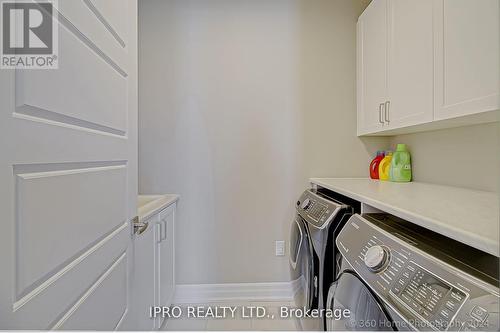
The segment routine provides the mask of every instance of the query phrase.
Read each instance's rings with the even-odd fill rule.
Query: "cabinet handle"
[[[390,116],[389,112],[390,106],[390,101],[386,101],[385,104],[385,120],[389,125],[390,120]]]
[[[162,236],[161,241],[166,240],[167,236],[167,224],[166,220],[163,220],[162,223],[163,233],[162,231]]]
[[[161,223],[157,223],[156,226],[156,239],[157,243],[160,243],[162,239],[161,231],[162,227],[161,228]]]
[[[382,124],[384,124],[382,113],[382,109],[385,105],[384,103],[380,103],[379,108],[379,122]]]

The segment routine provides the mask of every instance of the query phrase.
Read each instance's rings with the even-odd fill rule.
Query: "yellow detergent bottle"
[[[382,160],[379,165],[379,179],[385,181],[389,180],[390,176],[390,172],[391,164],[393,153],[392,151],[387,151],[385,156]]]

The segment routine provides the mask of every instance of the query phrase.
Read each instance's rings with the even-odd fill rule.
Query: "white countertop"
[[[360,178],[312,178],[311,183],[331,190],[431,230],[496,256],[500,256],[499,238],[500,238],[499,193],[414,182],[408,183],[396,183]]]
[[[163,195],[138,195],[138,212],[139,220],[141,221],[145,220],[169,206],[179,200],[179,195],[173,194],[167,194]]]

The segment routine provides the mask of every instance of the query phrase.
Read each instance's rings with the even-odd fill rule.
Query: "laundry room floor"
[[[292,303],[288,302],[275,302],[268,301],[264,302],[245,302],[201,304],[189,304],[190,306],[238,306],[236,313],[235,318],[226,318],[220,319],[212,318],[208,319],[202,318],[191,318],[181,317],[177,319],[171,318],[167,320],[163,327],[163,331],[256,331],[296,331],[297,329],[294,318],[289,318],[283,319],[279,318],[280,306],[293,307]],[[242,318],[241,311],[241,307],[260,306],[266,308],[267,314],[274,315],[274,319],[266,318]],[[179,304],[183,309],[189,305],[187,304]]]

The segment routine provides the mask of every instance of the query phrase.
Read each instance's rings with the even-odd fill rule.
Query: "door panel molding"
[[[76,257],[90,245],[95,243],[111,230],[126,222],[126,199],[124,194],[126,190],[127,174],[125,165],[112,165],[99,167],[25,173],[14,173],[15,182],[16,230],[15,242],[16,246],[15,258],[16,270],[16,298],[22,297],[41,281],[48,279],[50,272],[67,263],[70,258]]]
[[[83,121],[83,127],[95,128],[89,124],[94,124],[100,126],[99,130],[103,131],[107,128],[111,129],[110,133],[122,135],[126,134],[128,123],[128,93],[127,72],[119,66],[97,46],[74,26],[68,29],[60,25],[59,69],[52,71],[34,71],[16,70],[16,113],[31,115],[35,114],[42,118],[56,118],[58,122],[74,126],[77,120]],[[36,108],[50,112],[36,112],[31,108]],[[59,14],[59,20],[65,23],[65,17]],[[50,81],[50,86],[45,84]]]
[[[87,39],[94,44],[92,48],[96,48],[112,60],[119,67],[124,71],[128,68],[127,57],[128,50],[122,37],[114,31],[113,27],[109,24],[107,19],[102,16],[98,9],[87,0],[78,0],[74,1],[60,1],[58,9],[63,18],[59,21],[68,29],[82,39]],[[121,6],[115,9],[117,15],[127,15],[127,10],[126,6]]]
[[[50,329],[54,324],[54,318],[61,318],[68,310],[95,281],[110,267],[110,263],[112,263],[127,250],[130,232],[129,224],[124,224],[94,247],[85,253],[70,266],[63,270],[56,276],[13,305],[13,315],[19,320],[23,321],[23,326],[32,329]]]
[[[97,7],[93,4],[91,0],[82,0],[89,9],[89,10],[93,12],[96,17],[104,26],[120,45],[124,48],[126,47],[126,43],[120,35],[102,14]]]
[[[123,289],[122,294],[118,293],[109,295],[112,298],[121,300],[122,301],[117,303],[122,306],[118,320],[114,323],[112,327],[96,327],[101,330],[108,329],[115,329],[127,309],[126,299],[127,295],[126,281],[127,277],[126,270],[127,272],[127,263],[126,252],[123,252],[99,278],[75,303],[50,329],[51,330],[65,329],[65,324],[70,328],[74,326],[67,322],[72,320],[79,309],[83,306],[90,306],[84,303],[100,291],[104,292],[99,289],[105,282],[118,274],[119,281],[122,280],[122,285],[118,285],[119,289]],[[109,307],[103,307],[115,312],[120,309],[109,309]],[[82,324],[77,325],[82,329],[90,329],[88,328],[83,328]],[[95,325],[95,323],[87,323],[90,325]],[[89,314],[85,317],[91,317]],[[99,304],[99,306],[103,306],[103,304]],[[123,284],[123,279],[126,282]],[[99,310],[94,310],[95,311],[101,311]]]
[[[116,32],[124,41],[126,45],[130,44],[132,40],[129,38],[132,38],[128,24],[127,17],[123,15],[117,15],[116,8],[122,8],[126,7],[126,13],[129,15],[131,9],[130,3],[122,0],[85,0],[92,4],[107,21],[113,28]]]
[[[90,38],[84,33],[77,28],[72,22],[72,21],[59,12],[57,18],[59,22],[60,32],[64,32],[70,35],[75,39],[89,48],[96,55],[104,61],[118,73],[123,77],[127,77],[128,75],[126,68],[122,68],[125,64],[121,66],[117,62],[117,60],[113,59],[110,55],[105,52],[97,45],[96,45],[94,40]]]
[[[90,132],[96,134],[108,135],[113,136],[122,137],[126,136],[126,132],[80,119],[64,115],[59,113],[46,110],[30,105],[25,104],[22,106],[17,108],[13,115],[13,117],[46,124]]]

